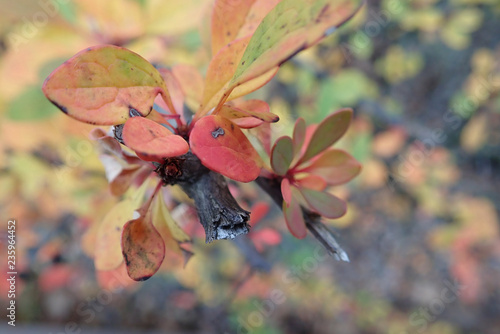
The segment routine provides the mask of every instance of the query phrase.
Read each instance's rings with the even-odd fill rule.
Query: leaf
[[[346,213],[346,203],[342,200],[335,196],[328,193],[302,187],[298,189],[312,210],[313,211],[327,218],[338,218],[342,216]]]
[[[184,231],[177,223],[173,218],[170,213],[166,205],[163,197],[163,193],[160,191],[153,205],[153,209],[154,215],[153,223],[155,227],[160,233],[167,244],[168,242],[165,237],[170,237],[178,243],[189,242],[191,241],[190,237]]]
[[[277,73],[277,67],[270,70],[262,75],[230,92],[228,92],[229,82],[236,70],[238,63],[242,56],[251,36],[247,36],[238,40],[234,41],[223,48],[214,57],[211,61],[207,70],[205,81],[201,110],[206,112],[218,104],[220,100],[228,101],[247,94],[261,87],[269,81]]]
[[[121,241],[122,252],[129,276],[136,281],[143,281],[148,279],[157,272],[163,261],[165,254],[165,245],[161,236],[152,224],[151,210],[148,210],[146,216],[136,219],[128,221],[124,226]]]
[[[286,175],[287,172],[293,159],[293,146],[292,139],[287,136],[283,136],[278,139],[275,143],[272,149],[271,154],[271,166],[276,173],[277,174],[282,176]]]
[[[316,175],[309,175],[305,177],[300,179],[295,180],[298,187],[303,187],[319,191],[323,191],[326,188],[327,184],[325,180],[321,177]]]
[[[299,117],[296,121],[294,128],[292,140],[293,144],[293,155],[296,156],[301,152],[302,147],[304,143],[306,135],[306,124],[304,119]]]
[[[203,164],[210,169],[237,181],[244,182],[249,182],[255,180],[258,176],[260,172],[261,161],[259,156],[252,145],[240,129],[233,123],[229,120],[220,116],[210,115],[202,118],[195,123],[190,135],[190,144],[192,152],[200,159]]]
[[[330,185],[338,185],[343,184],[349,181],[359,174],[361,170],[361,164],[353,157],[345,151],[336,149],[331,149],[326,151],[313,161],[311,165],[301,170],[301,172],[307,172],[321,177]]]
[[[281,191],[283,199],[287,206],[290,206],[290,203],[292,199],[292,192],[290,182],[288,179],[289,178],[283,178],[281,182]]]
[[[307,233],[306,225],[303,216],[302,210],[299,203],[296,198],[293,198],[291,202],[290,201],[290,206],[287,206],[285,202],[283,202],[282,208],[287,226],[292,235],[299,239],[302,239],[306,237]]]
[[[147,175],[152,173],[151,169],[147,168],[134,167],[136,168],[124,169],[113,179],[109,183],[109,187],[112,195],[118,197],[122,195],[129,189],[133,182],[137,180],[141,175]]]
[[[183,155],[189,151],[189,145],[181,136],[175,135],[166,128],[156,122],[140,117],[133,117],[126,122],[122,134],[124,143],[129,147],[138,153],[143,160],[152,161],[160,161],[165,158]]]
[[[256,30],[239,64],[234,76],[231,80],[230,87],[235,87],[268,71],[272,68],[278,66],[299,52],[315,44],[349,19],[359,7],[360,0],[309,0],[305,1],[289,0],[283,0],[264,18]]]
[[[212,54],[216,54],[220,49],[232,41],[244,36],[252,34],[262,20],[268,13],[280,0],[235,0],[231,1],[225,0],[219,0],[215,2],[214,9],[212,16]]]
[[[124,48],[110,45],[105,45],[85,49],[74,56],[60,66],[46,78],[43,87],[43,92],[50,101],[65,113],[74,118],[83,122],[100,125],[111,125],[122,124],[130,117],[129,112],[133,108],[143,116],[148,115],[152,110],[154,98],[160,93],[169,101],[169,96],[162,78],[158,71],[147,61],[135,53]]]
[[[123,160],[128,164],[140,164],[141,160],[134,156],[122,150],[122,146],[120,144],[116,139],[108,135],[103,129],[99,128],[94,128],[90,133],[90,138],[97,141],[99,146],[103,152],[103,153],[115,156],[117,158]]]
[[[133,217],[133,213],[135,209],[131,200],[127,199],[119,202],[108,212],[103,220],[99,225],[97,232],[94,255],[95,266],[97,270],[111,270],[117,268],[123,261],[123,256],[121,250],[121,235],[123,227],[127,221],[128,221]]]
[[[182,90],[186,100],[185,104],[186,103],[191,110],[195,111],[201,103],[202,95],[204,87],[204,80],[199,71],[195,67],[183,64],[178,64],[171,69],[172,73],[179,84]]]
[[[223,105],[218,114],[219,115],[228,119],[242,128],[252,128],[261,125],[263,122],[272,123],[279,121],[279,117],[269,111],[269,106],[266,102],[259,100],[247,100],[236,103]]]
[[[234,1],[220,0],[215,1],[212,17],[212,23],[211,27],[212,33],[212,54],[217,54],[217,52],[232,41],[236,39],[240,29],[244,24],[249,12],[255,1],[256,0],[236,0]]]
[[[350,124],[352,117],[352,109],[346,108],[337,111],[322,121],[317,127],[311,138],[311,139],[304,154],[300,159],[298,163],[306,161],[315,156],[332,145],[345,134]]]
[[[170,110],[170,107],[167,105],[165,105],[167,111],[173,114],[182,114],[184,102],[184,94],[181,87],[176,78],[173,74],[171,70],[164,68],[158,70],[164,81],[170,95],[170,99],[171,99],[174,110]]]

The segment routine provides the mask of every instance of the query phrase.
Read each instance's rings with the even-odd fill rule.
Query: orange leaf
[[[127,146],[134,150],[143,160],[154,161],[162,161],[164,158],[182,155],[189,151],[189,145],[181,136],[175,135],[166,128],[156,122],[140,117],[133,117],[126,122],[123,131],[123,140]]]
[[[161,236],[152,224],[151,210],[148,210],[145,217],[141,217],[137,219],[129,221],[124,226],[122,234],[121,243],[123,255],[129,276],[136,281],[143,281],[148,279],[158,270],[162,263],[165,255],[165,245]]]
[[[51,102],[68,115],[83,122],[100,125],[114,125],[124,123],[130,116],[130,110],[134,109],[144,117],[151,112],[155,98],[160,92],[166,99],[170,99],[164,82],[158,71],[147,61],[135,53],[124,48],[110,45],[106,45],[85,49],[74,56],[60,66],[48,76],[43,85],[43,92]]]
[[[299,52],[315,44],[349,19],[359,8],[360,0],[283,0],[263,19],[253,35],[238,66],[235,74],[230,83],[230,89],[259,76],[278,66]]]
[[[251,35],[255,30],[262,20],[267,14],[280,0],[235,0],[231,1],[223,0],[219,0],[215,2],[212,18],[212,53],[215,54],[223,47],[232,41],[244,36]]]
[[[266,102],[259,100],[245,100],[237,103],[227,104],[223,105],[218,114],[223,117],[227,118],[242,128],[252,128],[260,125],[264,122],[271,123],[277,122],[280,118],[269,111],[269,106]]]
[[[212,59],[207,70],[202,101],[201,111],[205,113],[218,104],[220,100],[228,101],[247,94],[259,88],[268,82],[277,72],[277,68],[270,69],[268,72],[241,86],[230,93],[228,97],[229,82],[235,73],[238,63],[247,47],[250,36],[243,38],[236,40],[222,48]]]

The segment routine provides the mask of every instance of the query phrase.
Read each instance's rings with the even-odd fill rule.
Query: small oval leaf
[[[203,164],[210,169],[237,181],[244,182],[249,182],[255,180],[260,173],[261,160],[258,154],[252,145],[240,129],[233,123],[229,120],[223,117],[215,115],[210,115],[202,118],[195,123],[190,135],[190,144],[192,152],[200,159]]]
[[[327,218],[332,218],[330,219],[338,218],[345,215],[347,209],[344,201],[333,195],[329,193],[301,187],[302,188],[298,188],[300,192],[312,210],[313,211]]]
[[[307,233],[306,225],[303,216],[302,209],[298,201],[294,197],[288,207],[284,201],[282,207],[286,223],[288,228],[292,235],[299,239],[302,239],[306,237]]]
[[[181,136],[175,135],[162,125],[148,119],[141,117],[133,117],[126,122],[123,129],[122,137],[125,144],[136,152],[143,160],[154,161],[160,161],[165,158],[183,155],[189,151],[189,145]]]
[[[337,111],[322,121],[316,128],[316,129],[312,135],[311,139],[304,154],[300,159],[299,163],[309,160],[332,145],[345,134],[350,124],[352,117],[352,109],[346,108]]]
[[[342,150],[336,149],[331,149],[326,151],[315,159],[312,164],[300,171],[307,172],[321,177],[330,185],[338,185],[343,184],[349,181],[359,174],[361,170],[361,164],[353,157],[348,153]]]
[[[304,143],[306,135],[306,123],[304,119],[299,117],[296,121],[294,128],[292,142],[293,140],[293,150],[294,156],[297,156],[302,149],[302,147]]]
[[[165,245],[161,236],[152,224],[150,211],[145,216],[127,222],[123,229],[121,241],[122,251],[129,276],[136,281],[143,281],[148,279],[157,272],[163,261],[165,254]]]
[[[278,139],[274,145],[271,152],[271,166],[276,173],[277,174],[282,176],[286,175],[287,172],[293,159],[293,146],[292,139],[287,136],[283,136]]]
[[[155,97],[160,93],[169,99],[163,79],[157,70],[146,60],[137,54],[127,49],[111,45],[105,45],[88,48],[78,53],[60,66],[47,77],[43,85],[43,92],[50,101],[65,113],[74,118],[83,122],[100,125],[115,125],[124,123],[130,116],[128,111],[132,108],[138,111],[144,117],[151,112]]]
[[[282,182],[281,183],[281,191],[283,199],[287,206],[289,206],[292,199],[292,195],[290,182],[287,178],[283,178]]]

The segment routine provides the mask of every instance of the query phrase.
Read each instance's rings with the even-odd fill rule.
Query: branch
[[[302,208],[303,215],[307,228],[320,243],[325,247],[328,252],[338,260],[349,262],[349,257],[336,240],[333,234],[321,221],[321,216],[306,209]],[[264,177],[258,177],[255,181],[274,201],[282,209],[283,196],[282,198],[280,183],[278,179],[272,179]]]
[[[180,185],[187,195],[194,200],[200,221],[205,230],[206,238],[206,242],[209,243],[215,240],[226,239],[233,239],[239,235],[249,233],[249,226],[247,223],[250,217],[249,212],[241,208],[229,191],[226,181],[222,175],[211,171],[202,165],[199,159],[191,153],[179,157],[166,159],[164,163],[159,166],[156,171],[165,184],[176,184]]]

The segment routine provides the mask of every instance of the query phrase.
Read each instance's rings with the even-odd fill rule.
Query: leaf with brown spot
[[[141,217],[137,219],[131,220],[126,223],[123,229],[121,240],[121,246],[123,255],[129,276],[136,281],[143,281],[149,279],[160,267],[163,261],[165,254],[165,245],[161,236],[153,225],[151,210],[148,210],[145,217]]]
[[[133,117],[126,122],[123,131],[123,140],[126,145],[135,151],[143,160],[152,161],[162,161],[164,158],[182,155],[189,151],[189,145],[181,136],[175,135],[165,127],[153,121],[140,117]]]
[[[74,118],[83,122],[100,125],[111,125],[122,124],[130,117],[129,111],[132,107],[145,117],[151,112],[155,98],[159,93],[171,104],[169,95],[164,82],[158,71],[146,60],[137,54],[127,49],[111,45],[105,45],[88,48],[78,53],[60,66],[47,77],[43,85],[43,92],[50,101],[65,113]]]
[[[250,142],[239,128],[239,127],[226,118],[216,115],[210,115],[202,118],[195,123],[190,135],[190,146],[192,151],[201,161],[208,168],[234,180],[242,182],[249,182],[255,180],[259,175],[262,163],[261,159]]]

